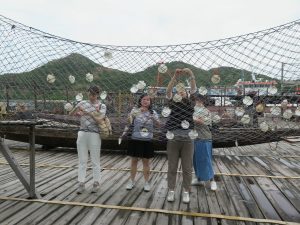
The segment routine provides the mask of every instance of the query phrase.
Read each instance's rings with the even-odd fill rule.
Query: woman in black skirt
[[[129,116],[129,120],[133,127],[132,132],[128,145],[127,155],[131,157],[131,178],[129,182],[126,187],[127,190],[131,190],[135,185],[135,178],[137,170],[138,159],[141,158],[143,163],[143,171],[145,182],[144,187],[144,191],[150,191],[151,187],[149,182],[150,168],[149,164],[150,158],[153,158],[154,154],[153,141],[152,143],[153,136],[154,124],[159,125],[159,119],[158,115],[152,108],[152,104],[151,99],[146,93],[140,96],[138,103],[138,108],[133,108]]]

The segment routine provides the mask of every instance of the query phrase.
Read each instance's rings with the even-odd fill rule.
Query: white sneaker
[[[132,190],[134,186],[134,182],[131,180],[130,180],[127,185],[126,188],[128,190]]]
[[[200,181],[196,178],[195,177],[192,181],[191,185],[200,185],[201,183],[201,181]]]
[[[170,191],[168,192],[167,201],[172,202],[175,200],[175,192],[174,191]]]
[[[77,192],[77,194],[82,194],[85,190],[85,184],[82,182],[81,181],[78,185]]]
[[[212,192],[213,191],[216,191],[217,189],[217,185],[215,181],[211,181],[210,183]]]
[[[144,187],[144,191],[149,192],[151,189],[151,184],[150,186],[149,182],[145,182]]]
[[[189,203],[190,201],[189,192],[183,192],[183,199],[182,199],[184,203]]]
[[[99,191],[100,187],[100,186],[99,182],[95,181],[97,182],[94,182],[92,188],[91,193],[97,193]]]

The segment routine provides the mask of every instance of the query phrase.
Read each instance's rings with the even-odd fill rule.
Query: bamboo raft
[[[211,191],[208,183],[201,186],[192,186],[191,193],[191,201],[188,205],[181,202],[180,194],[182,190],[182,179],[180,171],[176,194],[176,199],[174,203],[167,202],[167,159],[165,153],[157,153],[151,164],[152,171],[151,180],[153,187],[149,193],[143,192],[143,182],[142,173],[138,173],[136,186],[131,192],[125,189],[129,176],[128,168],[130,164],[129,158],[118,151],[102,151],[101,156],[102,175],[101,188],[99,192],[95,194],[89,193],[92,183],[91,170],[88,170],[87,183],[87,191],[81,195],[76,195],[77,173],[77,163],[78,159],[75,152],[62,149],[58,151],[36,151],[36,189],[43,196],[42,200],[27,200],[28,195],[2,156],[0,156],[0,224],[119,224],[181,224],[185,225],[208,224],[216,225],[225,224],[237,224],[242,225],[251,224],[289,224],[300,222],[300,145],[299,138],[274,143],[214,149],[214,159],[213,164],[219,189],[215,192]],[[29,169],[28,162],[28,152],[23,144],[8,142],[16,157],[27,173]]]

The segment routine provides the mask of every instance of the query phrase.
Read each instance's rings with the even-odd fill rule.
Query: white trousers
[[[100,182],[100,175],[101,171],[100,164],[100,157],[101,141],[100,137],[98,133],[87,132],[79,131],[78,133],[77,144],[77,148],[79,161],[78,174],[78,181],[81,182],[85,182],[86,173],[87,169],[88,155],[88,151],[90,151],[91,161],[92,161],[93,175],[93,181],[96,182]]]

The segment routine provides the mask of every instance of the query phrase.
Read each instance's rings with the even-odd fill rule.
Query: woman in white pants
[[[101,146],[100,131],[97,122],[97,118],[93,115],[96,113],[101,115],[101,118],[104,118],[106,111],[106,106],[99,101],[98,98],[100,90],[97,86],[91,86],[88,91],[89,100],[78,103],[74,109],[70,113],[70,115],[76,115],[80,116],[80,129],[78,133],[77,144],[77,148],[79,161],[78,172],[78,180],[79,184],[78,186],[77,193],[80,194],[84,192],[85,188],[85,180],[87,168],[88,156],[88,150],[90,153],[93,169],[93,182],[92,193],[98,192],[100,185],[100,152]]]

